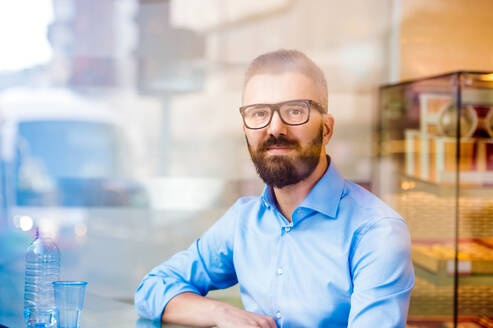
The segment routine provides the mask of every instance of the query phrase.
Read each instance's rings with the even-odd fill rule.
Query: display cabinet
[[[383,86],[379,89],[379,120],[375,144],[377,156],[374,167],[374,192],[404,217],[410,230],[412,241],[412,256],[416,277],[415,287],[412,292],[407,327],[493,327],[493,73],[479,72],[454,72],[438,76]]]

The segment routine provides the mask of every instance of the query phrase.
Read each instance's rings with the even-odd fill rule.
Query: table
[[[187,326],[161,323],[139,318],[135,311],[133,303],[113,300],[106,297],[90,293],[87,293],[85,301],[84,308],[81,319],[81,328],[95,328],[99,327],[118,328],[171,328],[185,327]]]
[[[139,318],[136,313],[133,304],[128,303],[115,300],[102,296],[90,293],[87,293],[84,303],[84,306],[81,317],[81,328],[97,328],[101,327],[110,328],[181,328],[188,326],[161,323]],[[4,326],[9,328],[26,327],[21,312],[16,315],[11,316],[0,323],[0,327]]]

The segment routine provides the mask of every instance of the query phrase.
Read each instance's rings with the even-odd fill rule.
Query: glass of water
[[[84,301],[85,291],[87,284],[85,281],[53,281],[56,310],[57,324],[57,328],[80,328],[80,317]]]

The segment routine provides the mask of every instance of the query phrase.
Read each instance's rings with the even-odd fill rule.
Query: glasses
[[[243,118],[245,126],[250,129],[261,129],[269,125],[272,119],[274,112],[277,112],[281,120],[284,124],[293,126],[305,124],[310,120],[310,110],[312,106],[322,113],[325,113],[323,106],[313,100],[301,99],[299,100],[293,100],[272,104],[254,104],[240,107],[240,112]]]

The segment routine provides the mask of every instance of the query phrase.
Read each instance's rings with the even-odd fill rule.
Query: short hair
[[[300,72],[310,79],[315,85],[319,87],[320,98],[319,100],[327,113],[328,106],[328,92],[327,83],[323,72],[310,58],[300,51],[294,50],[279,49],[275,51],[270,52],[260,55],[253,60],[248,67],[245,74],[243,89],[244,89],[251,78],[256,75],[265,73],[270,74],[280,74],[286,72]]]

